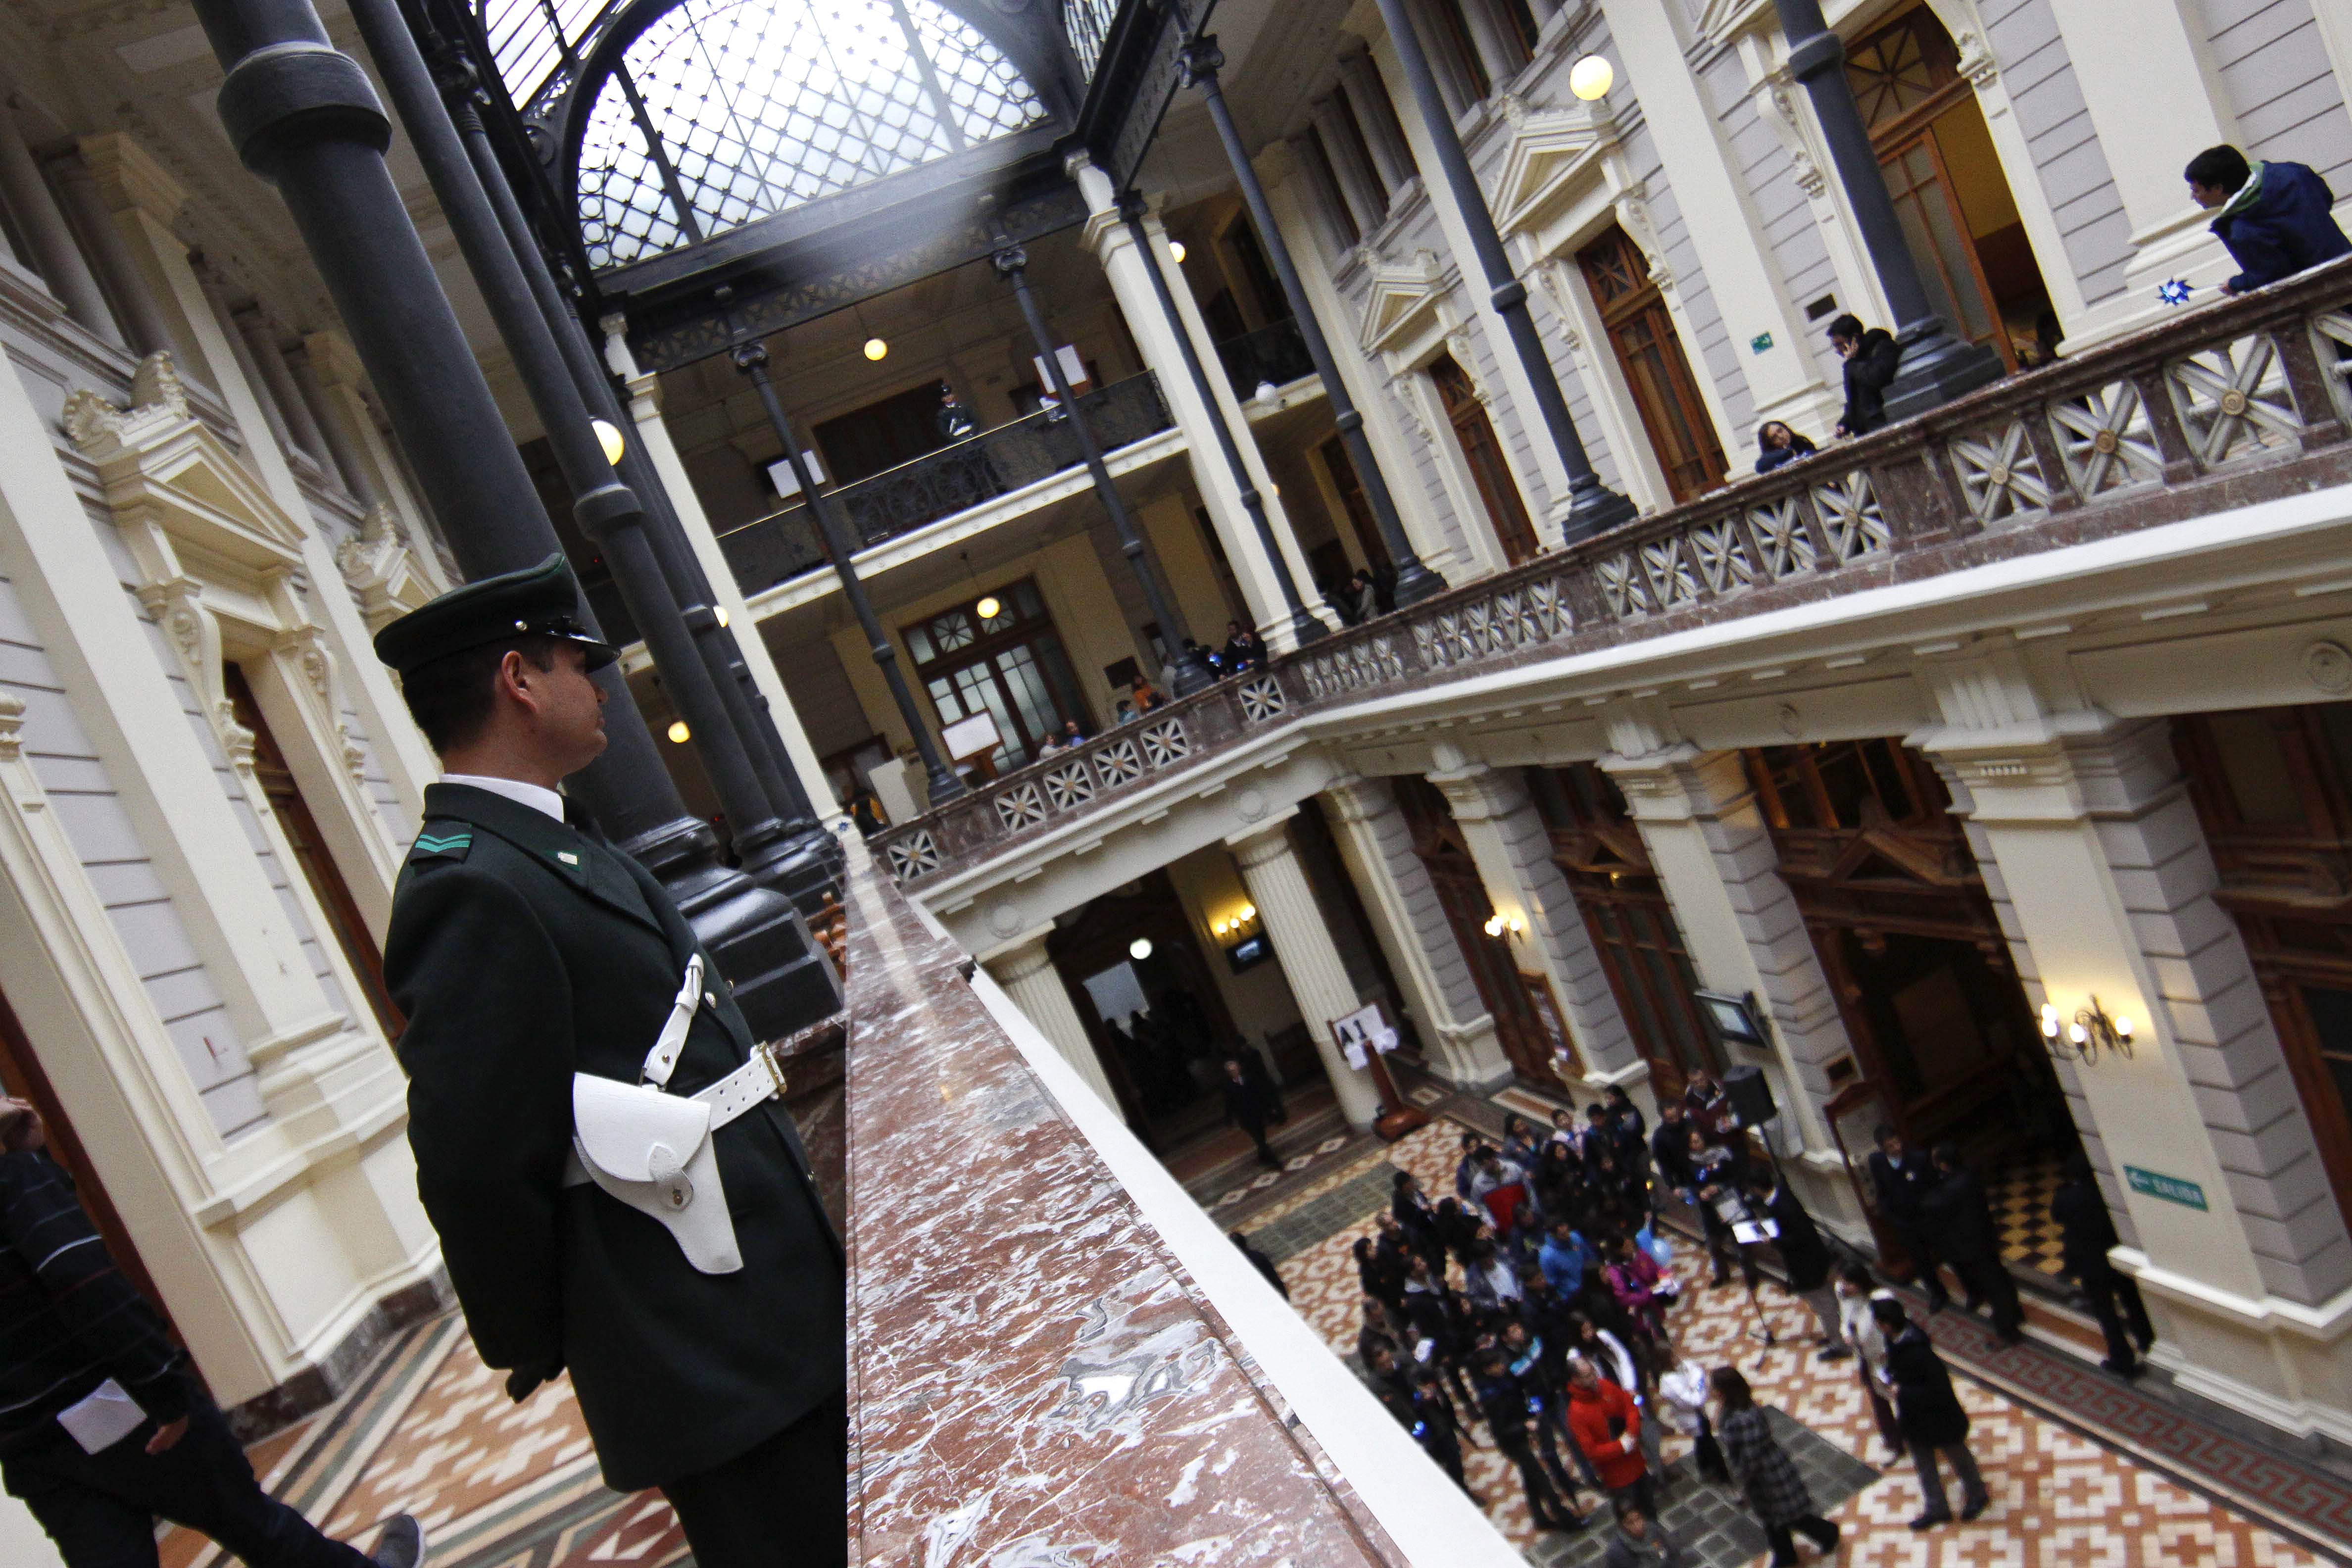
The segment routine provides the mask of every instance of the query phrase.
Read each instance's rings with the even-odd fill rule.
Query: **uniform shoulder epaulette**
[[[461,861],[467,858],[473,841],[473,828],[463,823],[428,823],[414,842],[408,859],[410,863],[436,858]]]

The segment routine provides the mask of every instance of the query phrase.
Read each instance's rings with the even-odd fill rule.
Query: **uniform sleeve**
[[[409,1131],[423,1205],[442,1241],[446,1263],[480,1355],[490,1366],[553,1375],[563,1364],[557,1205],[571,1133],[572,989],[560,955],[530,902],[504,881],[469,867],[451,866],[426,872],[403,889],[386,952],[387,989],[409,1019],[399,1052],[410,1077]]]

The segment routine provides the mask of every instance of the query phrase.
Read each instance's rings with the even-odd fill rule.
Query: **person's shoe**
[[[1730,1284],[1728,1277],[1719,1277],[1713,1279],[1708,1286],[1708,1289],[1720,1289]]]
[[[1965,1522],[1975,1521],[1989,1509],[1990,1500],[1988,1496],[1979,1498],[1967,1504],[1963,1509],[1959,1516],[1960,1520]]]
[[[1952,1516],[1948,1512],[1924,1513],[1909,1521],[1909,1528],[1916,1531],[1923,1531],[1929,1529],[1952,1522]]]
[[[2108,1357],[2100,1363],[2101,1369],[2123,1379],[2134,1379],[2140,1375],[2143,1368],[2137,1361],[2124,1362]]]
[[[378,1568],[424,1568],[426,1562],[426,1546],[421,1525],[413,1516],[404,1513],[394,1516],[386,1523],[376,1542],[372,1557]]]
[[[1853,1353],[1851,1347],[1843,1344],[1822,1348],[1817,1354],[1816,1360],[1822,1362],[1836,1362],[1850,1358]]]

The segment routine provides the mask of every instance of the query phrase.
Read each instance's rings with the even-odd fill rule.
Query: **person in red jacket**
[[[1625,1389],[1601,1377],[1591,1362],[1578,1355],[1570,1359],[1569,1424],[1571,1435],[1615,1503],[1633,1502],[1647,1516],[1655,1517],[1655,1490],[1640,1442],[1642,1416],[1638,1406]]]

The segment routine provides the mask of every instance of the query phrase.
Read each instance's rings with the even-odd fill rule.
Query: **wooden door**
[[[1728,465],[1659,288],[1651,279],[1646,258],[1622,229],[1612,226],[1600,239],[1579,253],[1579,260],[1648,437],[1676,503],[1685,501],[1724,482]]]
[[[236,721],[255,735],[255,773],[333,937],[356,976],[371,1009],[388,1038],[397,1039],[405,1023],[384,986],[382,955],[329,849],[240,668],[231,663],[226,667],[226,682]]]
[[[1376,573],[1393,564],[1342,437],[1336,435],[1320,443],[1317,452],[1339,496],[1366,566]]]
[[[1554,1063],[1549,1028],[1529,993],[1507,939],[1489,936],[1483,928],[1495,912],[1479,872],[1443,793],[1422,778],[1401,775],[1391,782],[1411,830],[1416,856],[1422,860],[1484,1005],[1495,1022],[1498,1039],[1517,1074],[1538,1084],[1566,1087]]]
[[[1439,355],[1427,371],[1438,390],[1455,437],[1490,523],[1511,565],[1531,559],[1541,548],[1490,419],[1467,374],[1450,355]]]

